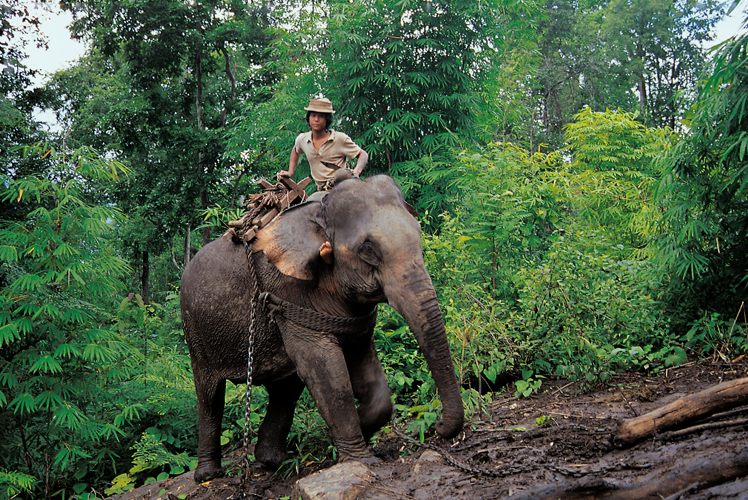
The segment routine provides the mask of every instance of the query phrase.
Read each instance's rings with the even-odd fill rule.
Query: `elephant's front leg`
[[[355,345],[350,349],[346,349],[345,354],[353,388],[354,394],[359,403],[358,412],[364,438],[367,441],[389,421],[392,415],[393,407],[390,390],[380,361],[377,355],[372,337],[366,345]]]
[[[300,378],[305,383],[330,431],[341,460],[355,459],[367,463],[378,462],[364,440],[358,413],[355,406],[353,390],[343,351],[335,338],[331,336],[290,334],[284,331],[283,336],[287,353],[295,363]]]

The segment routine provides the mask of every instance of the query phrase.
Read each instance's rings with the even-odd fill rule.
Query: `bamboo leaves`
[[[91,458],[90,449],[117,433],[106,421],[119,411],[110,396],[111,371],[123,373],[121,368],[113,368],[124,363],[128,351],[116,331],[100,327],[110,320],[103,307],[121,287],[119,274],[128,267],[108,246],[104,233],[121,214],[111,206],[98,206],[84,201],[91,196],[89,190],[95,183],[116,181],[126,170],[117,162],[103,160],[87,147],[70,151],[41,145],[24,150],[25,158],[39,162],[38,174],[18,178],[3,176],[2,181],[6,188],[2,196],[6,203],[23,205],[26,216],[0,224],[0,283],[0,400],[0,409],[10,430],[4,430],[3,439],[15,444],[8,452],[18,448],[18,431],[25,437],[26,464],[35,464],[28,470],[38,477],[48,473],[51,465],[60,473],[80,460]],[[48,464],[35,453],[55,453],[52,464]],[[28,440],[45,442],[44,446],[28,446]]]
[[[748,99],[748,83],[745,66],[748,56],[748,38],[743,36],[729,40],[716,48],[712,72],[706,75],[697,100],[688,116],[689,134],[683,136],[670,153],[660,161],[663,174],[657,189],[658,199],[665,209],[659,224],[659,237],[651,243],[652,252],[679,277],[691,280],[717,279],[723,287],[727,280],[737,286],[741,278],[744,284],[746,275],[745,250],[748,239],[745,211],[748,188],[748,167],[745,162],[748,148],[748,121],[746,111]]]

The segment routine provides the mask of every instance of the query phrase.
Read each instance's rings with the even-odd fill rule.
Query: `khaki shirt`
[[[310,165],[311,175],[318,187],[324,186],[328,180],[332,179],[337,169],[346,167],[346,159],[352,159],[360,155],[361,149],[346,133],[332,130],[330,136],[319,150],[315,150],[312,140],[312,132],[303,133],[297,136],[294,146],[297,153],[304,153]],[[327,162],[335,165],[339,168],[331,168],[321,163]]]

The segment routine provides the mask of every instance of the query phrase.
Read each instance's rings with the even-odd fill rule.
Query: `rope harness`
[[[374,326],[376,319],[377,310],[375,306],[370,313],[364,316],[356,317],[336,317],[301,307],[281,299],[270,293],[265,292],[260,295],[260,301],[271,317],[271,321],[281,320],[285,331],[290,331],[292,335],[310,332],[321,332],[337,336],[359,334]]]

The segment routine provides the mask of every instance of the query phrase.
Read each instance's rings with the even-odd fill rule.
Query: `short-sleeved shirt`
[[[361,153],[361,148],[345,133],[333,130],[330,136],[319,150],[315,149],[312,140],[312,132],[303,133],[297,136],[294,147],[297,153],[304,153],[310,165],[311,175],[318,187],[325,185],[328,180],[332,179],[338,168],[346,168],[346,159],[356,158]],[[322,162],[327,162],[336,165],[336,169],[326,166]]]

